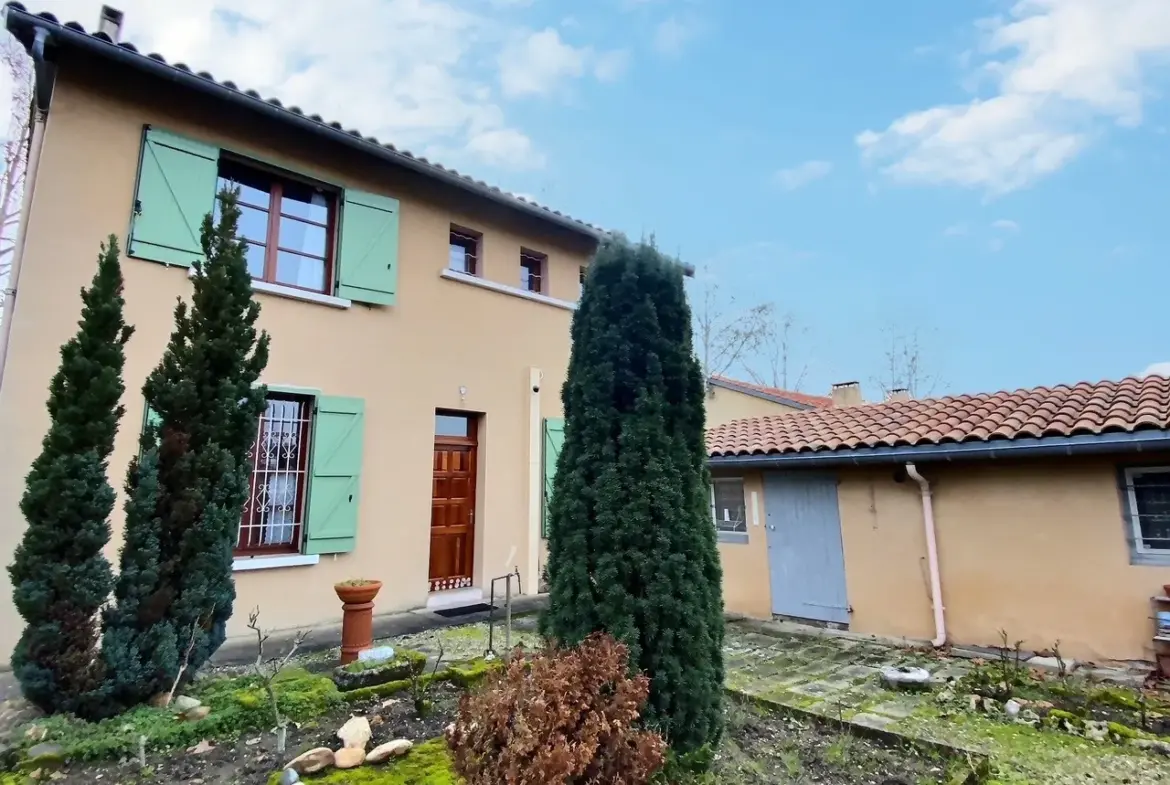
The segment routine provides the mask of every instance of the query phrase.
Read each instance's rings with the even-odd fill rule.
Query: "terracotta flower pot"
[[[356,660],[360,651],[370,648],[373,642],[372,623],[373,601],[383,585],[381,581],[340,582],[334,586],[335,592],[343,604],[342,643],[340,663],[345,665]]]

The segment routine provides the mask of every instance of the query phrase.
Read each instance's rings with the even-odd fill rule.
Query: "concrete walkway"
[[[725,637],[726,684],[730,690],[790,712],[817,716],[865,731],[875,730],[934,747],[940,745],[987,755],[1001,781],[1034,785],[1067,785],[1074,783],[1105,785],[1152,785],[1170,783],[1170,759],[1147,752],[1110,743],[1099,743],[1053,731],[1044,731],[939,705],[933,692],[909,692],[885,688],[878,673],[885,666],[914,666],[926,669],[936,682],[960,678],[974,666],[962,657],[942,658],[929,651],[888,646],[850,636],[809,629],[798,632],[790,625],[730,622]]]

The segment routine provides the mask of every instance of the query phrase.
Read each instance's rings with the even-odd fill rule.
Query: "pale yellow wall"
[[[733,420],[768,415],[793,413],[803,410],[730,389],[709,385],[706,400],[706,423],[707,427],[723,424]]]
[[[771,619],[771,602],[766,537],[764,522],[763,491],[759,474],[752,472],[713,472],[713,476],[742,477],[744,481],[748,539],[747,543],[720,542],[718,546],[723,573],[723,597],[726,611],[763,619]],[[753,492],[755,496],[756,515],[753,516]]]
[[[998,644],[1001,628],[1026,648],[1042,649],[1059,640],[1064,655],[1101,661],[1111,659],[1153,659],[1150,599],[1170,580],[1170,567],[1130,566],[1115,465],[1107,460],[1064,459],[1021,463],[974,463],[958,466],[919,466],[933,487],[948,638],[955,643]],[[929,596],[920,493],[915,483],[894,483],[891,469],[842,472],[839,493],[849,598],[854,610],[851,629],[864,633],[930,638],[934,635]]]
[[[340,619],[332,583],[357,576],[383,580],[378,612],[421,606],[427,598],[434,409],[441,407],[487,413],[481,432],[476,543],[476,586],[519,565],[526,589],[537,585],[527,568],[531,495],[541,491],[530,479],[532,393],[530,367],[544,371],[538,405],[542,416],[560,416],[559,394],[567,366],[571,312],[439,278],[447,262],[448,225],[453,222],[482,231],[486,278],[516,284],[520,245],[549,253],[552,297],[576,299],[579,269],[591,253],[591,242],[347,151],[301,137],[253,118],[230,120],[223,106],[181,97],[175,89],[91,64],[64,64],[55,90],[35,194],[0,409],[0,439],[8,470],[0,474],[0,562],[9,563],[24,526],[17,508],[25,474],[47,427],[46,388],[58,364],[58,347],[74,333],[80,305],[77,291],[90,282],[100,241],[113,231],[125,244],[143,124],[150,123],[277,162],[335,184],[394,196],[401,201],[400,271],[396,306],[342,310],[261,294],[261,326],[273,336],[265,382],[318,388],[326,394],[359,396],[366,400],[365,445],[357,551],[323,558],[317,566],[237,573],[236,613],[228,634],[240,635],[248,607],[260,605],[263,625],[284,628]],[[126,258],[126,318],[138,330],[128,346],[126,412],[111,461],[111,480],[119,490],[143,414],[141,382],[159,359],[170,333],[174,300],[191,292],[187,270]],[[0,664],[7,659],[21,628],[6,587],[0,590]],[[122,527],[120,498],[109,555],[115,560]],[[99,77],[120,87],[97,89]],[[136,101],[147,94],[154,98],[148,106]]]

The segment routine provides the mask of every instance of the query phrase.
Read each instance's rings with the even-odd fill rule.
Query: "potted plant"
[[[340,664],[345,665],[356,660],[360,651],[370,648],[373,641],[372,618],[375,598],[383,584],[379,581],[368,579],[352,579],[335,584],[334,588],[337,595],[343,604],[342,641]]]

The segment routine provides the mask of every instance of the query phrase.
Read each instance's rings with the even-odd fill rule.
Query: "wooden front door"
[[[436,432],[433,462],[432,512],[429,569],[430,591],[440,591],[472,586],[474,559],[476,452],[476,421],[466,415],[438,414],[436,418]]]

